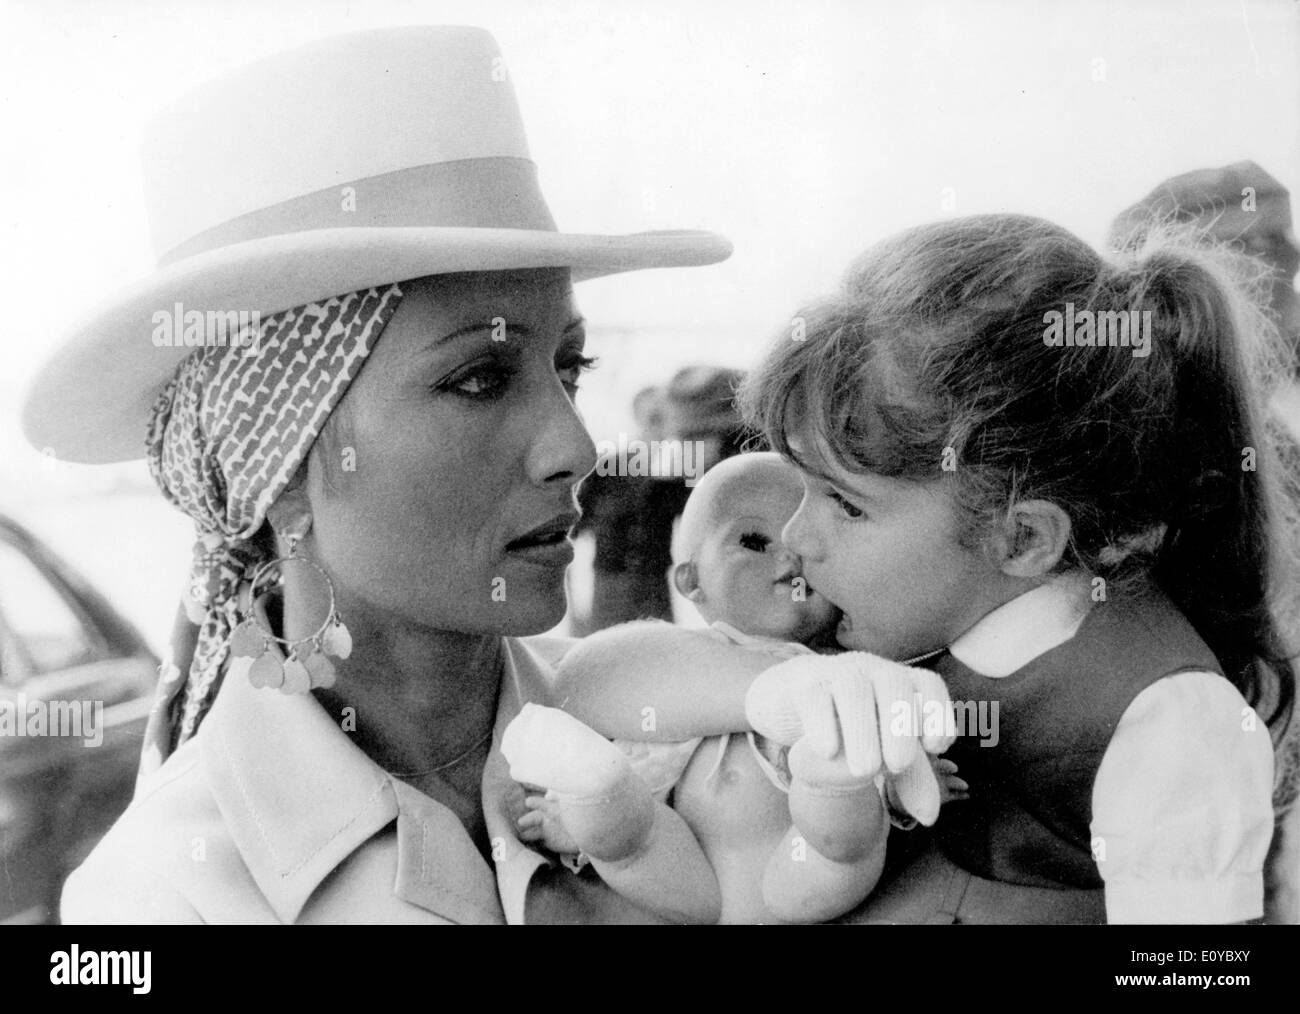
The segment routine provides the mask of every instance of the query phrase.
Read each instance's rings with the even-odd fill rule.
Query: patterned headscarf
[[[199,348],[184,362],[152,408],[146,446],[151,473],[167,499],[195,520],[197,538],[185,609],[198,634],[179,623],[171,658],[161,666],[157,696],[146,729],[140,777],[156,769],[174,748],[193,736],[219,689],[231,631],[242,621],[240,592],[266,557],[254,541],[268,510],[292,480],[333,409],[338,404],[401,301],[402,290],[395,284],[383,288],[364,290],[288,310],[246,327],[230,344]]]

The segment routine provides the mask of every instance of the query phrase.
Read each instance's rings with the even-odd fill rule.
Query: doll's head
[[[803,580],[801,559],[782,544],[780,532],[798,508],[804,492],[798,469],[775,452],[744,453],[724,460],[706,472],[688,499],[678,532],[673,580],[678,591],[693,602],[707,622],[724,621],[746,634],[805,642],[835,625],[839,612]]]

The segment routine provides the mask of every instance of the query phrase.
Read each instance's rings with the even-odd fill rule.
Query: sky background
[[[860,0],[628,0],[306,3],[0,0],[0,254],[6,313],[0,345],[0,507],[63,539],[70,496],[138,485],[143,470],[48,466],[18,435],[20,391],[68,323],[153,267],[136,154],[141,128],[155,110],[193,85],[256,58],[329,34],[391,24],[468,23],[491,30],[507,58],[545,194],[561,228],[596,233],[693,226],[721,231],[737,245],[729,263],[701,270],[641,273],[585,283],[577,293],[604,365],[586,382],[585,411],[598,438],[629,425],[628,403],[634,390],[696,360],[748,366],[804,299],[833,287],[851,256],[900,227],[945,216],[1007,210],[1043,215],[1099,243],[1113,214],[1177,172],[1253,158],[1295,192],[1300,189],[1300,6],[1292,0],[1094,0],[871,3]],[[178,514],[162,526],[177,543],[185,531]],[[82,524],[81,539],[103,538],[96,524]]]

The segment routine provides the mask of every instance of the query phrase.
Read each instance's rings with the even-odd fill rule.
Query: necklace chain
[[[389,774],[395,777],[404,778],[418,777],[443,771],[462,762],[479,750],[485,743],[489,742],[493,735],[495,729],[490,726],[487,732],[461,754],[436,766],[416,771],[388,771]]]

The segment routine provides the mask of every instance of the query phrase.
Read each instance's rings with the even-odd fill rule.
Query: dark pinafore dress
[[[1138,694],[1161,678],[1186,670],[1222,671],[1214,655],[1177,608],[1158,590],[1146,588],[1095,604],[1074,636],[1003,679],[982,676],[946,653],[930,665],[945,678],[951,698],[971,711],[997,702],[997,745],[982,745],[972,722],[946,754],[970,786],[970,800],[946,804],[934,829],[892,830],[885,873],[873,894],[843,921],[858,923],[1105,923],[1104,888],[1096,860],[1104,860],[1105,843],[1091,840],[1092,792],[1100,764],[1121,717]]]

